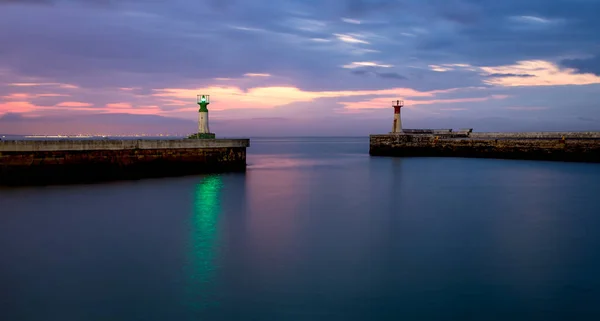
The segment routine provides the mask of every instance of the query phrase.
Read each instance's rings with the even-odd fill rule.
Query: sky
[[[403,128],[472,128],[476,131],[600,130],[600,19],[600,0],[203,0],[0,0],[0,134],[187,134],[197,131],[196,94],[210,94],[209,117],[211,131],[222,137],[247,136],[357,136],[390,132],[393,119],[392,101],[403,100]]]

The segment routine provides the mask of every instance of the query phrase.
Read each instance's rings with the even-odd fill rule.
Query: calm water
[[[600,165],[477,159],[369,158],[367,138],[307,139],[254,139],[250,148],[247,173],[162,179],[77,186],[0,190],[0,320],[203,320],[600,320]]]

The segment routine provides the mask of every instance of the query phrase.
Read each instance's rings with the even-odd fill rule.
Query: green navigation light
[[[207,106],[211,103],[210,102],[209,95],[197,95],[197,103],[200,107],[199,112],[208,112]]]

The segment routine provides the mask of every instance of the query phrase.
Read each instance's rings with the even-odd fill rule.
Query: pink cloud
[[[41,94],[35,94],[32,96],[37,97],[67,97],[71,96],[66,94],[48,93],[45,93]]]
[[[11,94],[4,96],[0,97],[1,98],[5,100],[24,100],[41,97],[53,97],[68,96],[70,95],[51,93],[34,94],[30,93],[11,93]]]
[[[244,75],[244,76],[249,77],[269,77],[272,75],[265,73],[247,73],[245,74]]]
[[[57,87],[65,89],[78,89],[79,87],[75,85],[70,84],[56,83],[47,83],[29,82],[26,82],[22,83],[11,83],[7,84],[10,86],[21,87],[31,87],[48,86]]]
[[[14,101],[16,102],[11,102],[1,103],[0,106],[0,114],[11,113],[25,113],[33,111],[37,109],[37,106],[34,105],[29,102],[23,101]]]
[[[175,99],[163,99],[163,105],[168,106],[184,106],[189,105],[196,102],[192,101],[186,101]]]
[[[432,97],[435,92],[422,92],[407,88],[399,88],[379,90],[335,91],[306,91],[290,86],[256,87],[244,91],[238,87],[234,86],[212,86],[203,88],[191,89],[168,88],[155,90],[154,97],[159,97],[174,100],[181,100],[190,101],[190,98],[194,99],[197,94],[207,93],[217,98],[212,100],[214,105],[218,104],[219,108],[226,109],[249,108],[272,108],[288,104],[300,102],[310,102],[320,98],[331,98],[363,96],[392,95],[395,97]]]
[[[136,106],[135,107],[131,104],[126,102],[122,102],[118,103],[111,103],[106,105],[102,112],[107,113],[123,113],[145,115],[145,114],[156,115],[161,114],[162,110],[156,105]]]
[[[30,98],[31,95],[30,95],[26,93],[13,93],[6,96],[1,97],[2,99],[9,100],[22,100]]]
[[[54,106],[59,107],[88,107],[92,106],[92,104],[83,102],[79,102],[70,101],[66,102],[62,102]]]
[[[132,108],[132,105],[129,103],[122,102],[120,103],[111,103],[106,105],[106,108],[109,109],[128,109]]]

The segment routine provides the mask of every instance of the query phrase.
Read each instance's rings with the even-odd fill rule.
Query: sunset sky
[[[390,132],[392,125],[392,100],[404,99],[406,107],[402,111],[404,128],[451,128],[468,127],[480,131],[600,130],[600,0],[195,0],[0,0],[0,134],[73,134],[192,133],[197,127],[196,94],[211,94],[210,114],[211,130],[219,136],[359,135]]]

